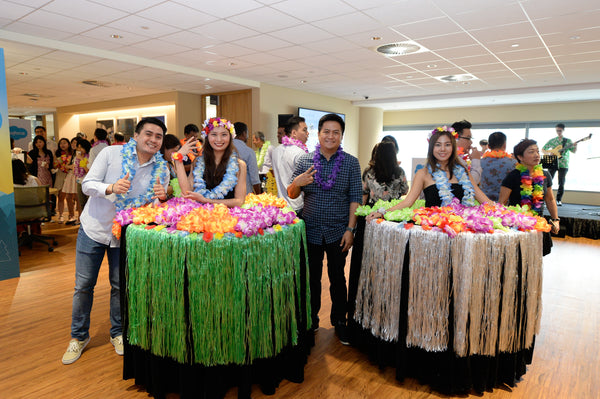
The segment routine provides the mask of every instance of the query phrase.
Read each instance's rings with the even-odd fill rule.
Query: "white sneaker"
[[[117,354],[122,356],[124,353],[124,347],[122,334],[113,338],[110,338],[110,341],[113,345]]]
[[[89,337],[82,341],[75,339],[71,339],[68,347],[62,358],[62,363],[66,365],[74,363],[75,361],[79,359],[84,349],[89,342],[91,337]]]

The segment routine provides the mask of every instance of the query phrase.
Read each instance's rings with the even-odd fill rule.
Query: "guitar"
[[[544,155],[555,155],[558,159],[562,157],[563,153],[567,150],[574,147],[577,143],[584,141],[590,140],[592,136],[592,132],[588,136],[564,146],[560,144],[552,149],[548,150],[543,150]]]

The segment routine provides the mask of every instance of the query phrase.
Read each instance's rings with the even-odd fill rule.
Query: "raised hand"
[[[311,166],[308,170],[303,173],[299,175],[294,179],[294,183],[299,187],[302,187],[312,183],[314,180],[314,175],[316,174],[316,170],[314,170],[314,166]]]
[[[129,171],[124,177],[118,180],[113,185],[112,191],[116,194],[123,194],[127,193],[131,185],[131,183],[129,179]]]
[[[162,201],[166,200],[167,196],[164,187],[160,182],[159,176],[158,178],[157,176],[155,184],[153,186],[154,196],[152,196],[152,200],[157,198]]]

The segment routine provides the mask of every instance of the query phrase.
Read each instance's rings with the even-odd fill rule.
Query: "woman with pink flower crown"
[[[380,209],[367,216],[367,221],[380,218],[387,212],[412,206],[422,192],[425,197],[426,207],[439,206],[445,206],[449,204],[456,198],[465,206],[475,206],[475,199],[481,203],[492,202],[479,188],[474,182],[466,169],[457,160],[456,133],[453,128],[443,126],[433,130],[429,137],[428,159],[426,167],[419,170],[416,174],[410,190],[404,200],[395,206],[386,210]]]
[[[246,165],[244,161],[238,158],[237,151],[234,145],[232,136],[235,132],[233,124],[224,118],[217,117],[206,120],[203,125],[202,135],[205,139],[202,154],[195,159],[192,165],[192,173],[187,177],[183,163],[183,161],[187,154],[195,147],[197,142],[195,138],[189,140],[176,152],[171,155],[175,163],[178,180],[184,197],[203,203],[221,203],[229,207],[242,206],[246,195]]]

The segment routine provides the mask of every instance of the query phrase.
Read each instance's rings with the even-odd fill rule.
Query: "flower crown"
[[[224,127],[229,130],[232,135],[235,134],[235,129],[233,124],[229,121],[223,118],[215,117],[204,121],[203,126],[202,133],[201,133],[204,138],[216,127],[220,126]]]
[[[458,134],[454,129],[454,128],[443,125],[445,126],[438,127],[433,130],[432,130],[427,139],[428,143],[433,136],[433,135],[444,132],[448,132],[451,133],[455,140],[458,138]]]

